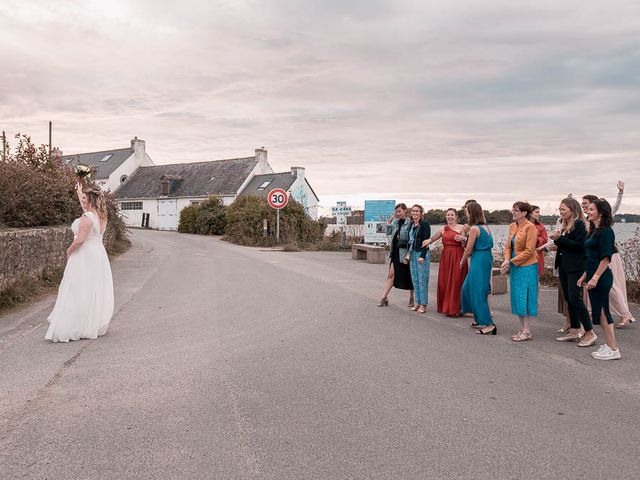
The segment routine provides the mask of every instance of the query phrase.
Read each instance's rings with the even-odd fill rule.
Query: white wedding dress
[[[106,333],[114,310],[114,298],[112,274],[108,257],[102,242],[102,235],[100,231],[100,223],[96,214],[92,212],[86,212],[82,215],[90,219],[92,224],[91,229],[85,242],[69,256],[54,308],[48,318],[49,326],[45,339],[55,342],[64,342],[81,339],[94,339]],[[75,238],[78,233],[81,217],[73,221],[71,228]]]

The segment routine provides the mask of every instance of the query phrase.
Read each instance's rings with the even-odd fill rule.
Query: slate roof
[[[170,180],[170,192],[168,197],[205,197],[211,194],[235,194],[254,168],[258,162],[255,157],[241,158],[203,162],[187,163],[141,167],[122,184],[116,192],[116,198],[121,199],[161,198],[161,179]]]
[[[134,150],[130,148],[123,148],[125,149],[108,150],[96,152],[68,155],[61,156],[63,162],[76,166],[80,163],[92,167],[97,167],[96,175],[95,179],[106,179],[127,159],[134,154]],[[101,161],[109,155],[112,155],[105,161]]]
[[[277,173],[258,175],[254,176],[253,178],[241,193],[241,195],[252,195],[266,198],[270,190],[277,188],[282,188],[287,192],[296,179],[290,172],[285,172],[283,173]],[[271,182],[261,190],[259,188],[266,180]]]
[[[288,192],[296,179],[290,172],[284,172],[282,173],[276,173],[257,175],[252,179],[242,192],[240,196],[247,195],[251,195],[266,198],[270,190],[277,188],[281,188]],[[314,196],[318,199],[317,195],[305,177],[305,181],[309,187]],[[270,179],[272,181],[261,190],[259,188],[262,184]]]

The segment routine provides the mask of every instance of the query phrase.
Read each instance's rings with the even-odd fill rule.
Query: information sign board
[[[387,222],[395,210],[395,200],[365,200],[365,207],[364,217],[365,227],[365,243],[387,243],[388,239],[386,233]]]

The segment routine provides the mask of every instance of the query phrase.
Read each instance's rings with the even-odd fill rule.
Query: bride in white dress
[[[49,326],[45,339],[55,342],[64,342],[81,339],[94,339],[106,333],[114,310],[113,280],[109,260],[102,242],[102,237],[106,228],[107,216],[105,200],[99,188],[91,187],[83,190],[79,182],[76,189],[84,211],[83,215],[74,221],[71,226],[75,238],[67,251],[67,262],[55,306],[48,318]]]

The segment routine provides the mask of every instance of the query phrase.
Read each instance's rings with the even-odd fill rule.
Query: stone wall
[[[26,276],[36,279],[42,278],[43,273],[63,268],[66,263],[66,250],[73,240],[73,235],[68,225],[60,227],[45,227],[26,229],[20,229],[0,230],[0,293],[13,284],[20,277]]]

